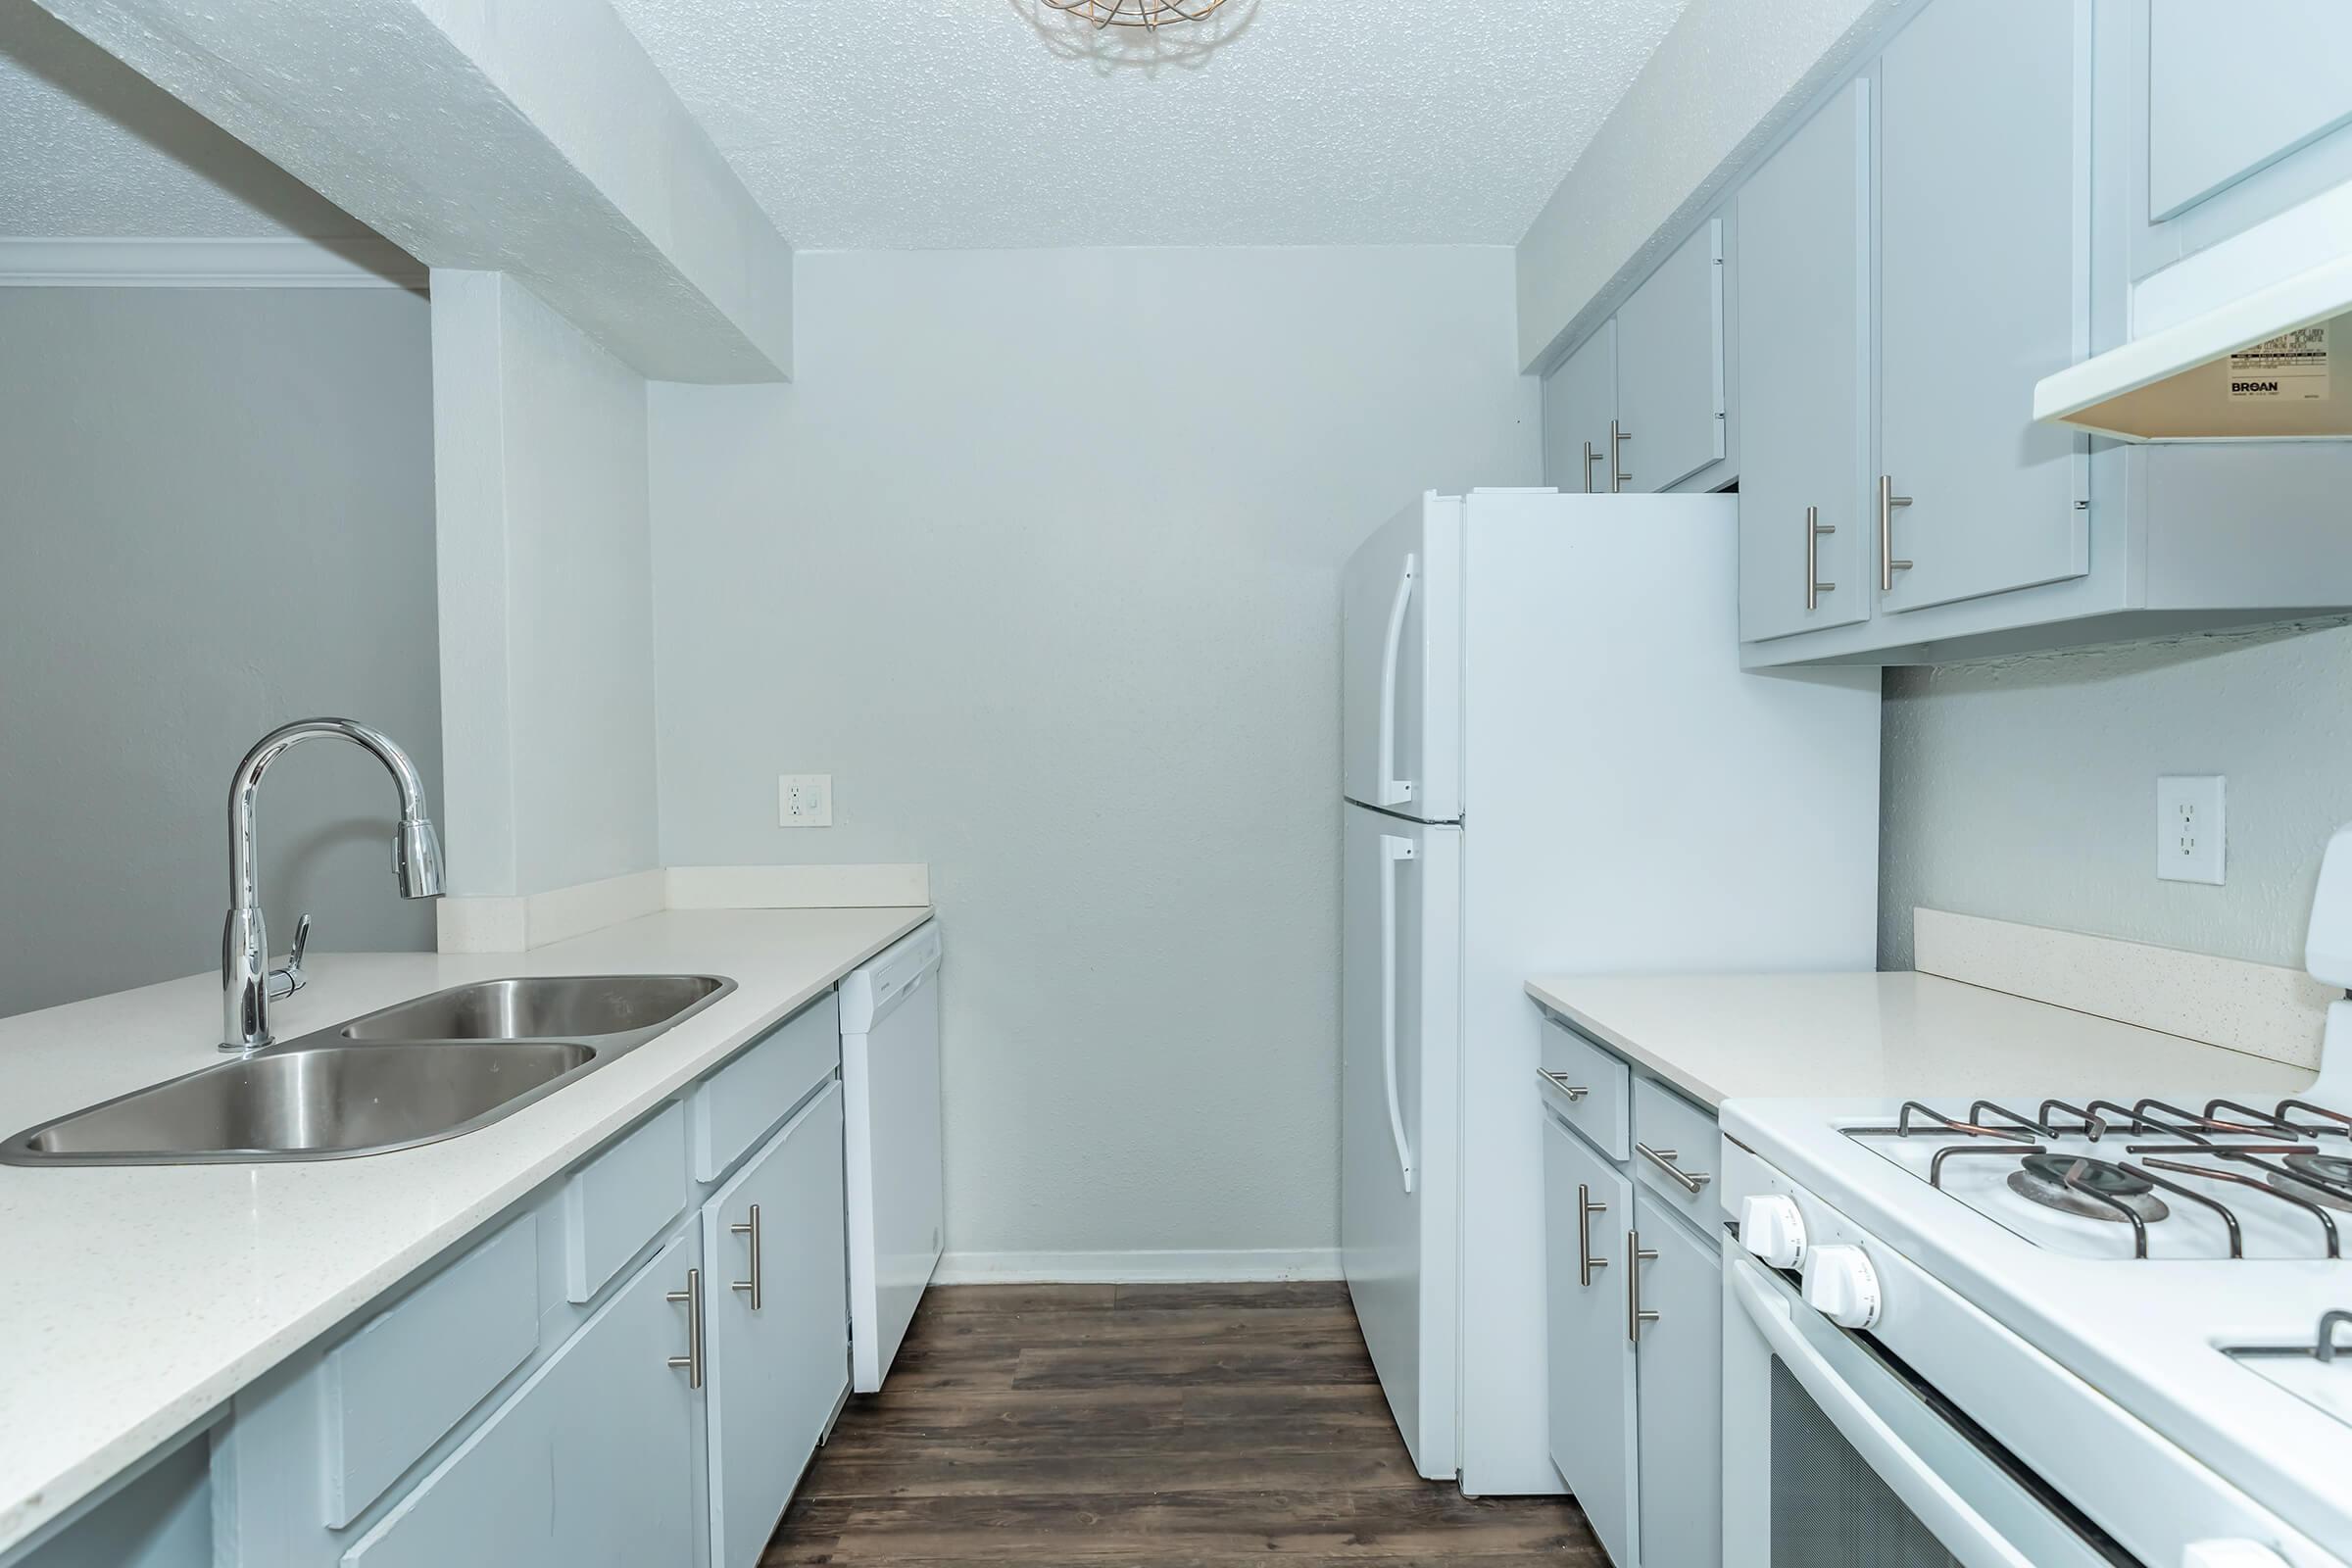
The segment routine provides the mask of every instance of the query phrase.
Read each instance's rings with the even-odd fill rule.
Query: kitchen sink
[[[204,1069],[87,1108],[14,1138],[0,1153],[9,1163],[180,1163],[335,1157],[403,1148],[446,1138],[483,1124],[547,1092],[596,1060],[593,1047],[572,1042],[524,1042],[376,1045],[321,1044],[272,1051]]]
[[[735,988],[732,980],[697,974],[502,978],[452,988],[114,1099],[17,1134],[0,1144],[0,1165],[129,1165],[317,1160],[389,1152],[446,1139],[485,1126],[621,1056]]]
[[[355,1041],[478,1041],[610,1036],[666,1027],[732,987],[732,982],[704,975],[642,974],[638,975],[509,978],[470,983],[392,1006],[341,1026],[340,1036]]]

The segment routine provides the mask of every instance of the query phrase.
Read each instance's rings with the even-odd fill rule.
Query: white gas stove
[[[1991,1098],[1955,1103],[1736,1100],[1724,1105],[1727,1207],[1741,1223],[1726,1245],[1726,1563],[1736,1564],[2141,1565],[2148,1568],[2344,1568],[2352,1562],[2352,1001],[2331,1006],[2320,1081],[2295,1096],[2148,1094],[2122,1084],[2106,1099]],[[2310,972],[2332,986],[2352,981],[2352,829],[2331,843],[2310,932]]]

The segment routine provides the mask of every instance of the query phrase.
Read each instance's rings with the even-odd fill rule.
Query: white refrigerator
[[[1424,497],[1372,535],[1349,560],[1343,578],[1343,1261],[1356,1315],[1415,1468],[1481,1495],[1562,1492],[1547,1446],[1538,1014],[1523,986],[1537,973],[1850,969],[1875,966],[1881,684],[1877,668],[1743,674],[1737,650],[1737,496],[1591,496],[1516,490]]]

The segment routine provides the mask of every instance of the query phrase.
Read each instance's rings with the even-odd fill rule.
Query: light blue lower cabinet
[[[1722,1141],[1709,1113],[1649,1078],[1633,1078],[1629,1160],[1617,1160],[1568,1121],[1566,1098],[1538,1089],[1544,1139],[1549,1445],[1553,1459],[1614,1568],[1719,1568],[1721,1561],[1722,1307],[1715,1186]]]
[[[701,1220],[704,1255],[713,1261],[706,1293],[711,1561],[715,1568],[754,1568],[809,1457],[850,1392],[842,1088],[837,1080],[799,1112],[703,1207]]]
[[[1635,1348],[1625,1332],[1623,1261],[1612,1242],[1623,1234],[1633,1207],[1633,1183],[1562,1121],[1546,1113],[1544,1131],[1547,1271],[1547,1354],[1549,1442],[1552,1458],[1611,1560],[1623,1568],[1637,1563],[1635,1484],[1636,1403]]]
[[[1720,1253],[1674,1218],[1645,1188],[1634,1200],[1642,1248],[1658,1255],[1640,1263],[1642,1306],[1659,1315],[1642,1326],[1638,1356],[1637,1408],[1641,1561],[1648,1568],[1703,1568],[1721,1561],[1722,1290]]]
[[[699,1234],[690,1226],[648,1261],[486,1421],[416,1485],[341,1557],[347,1568],[435,1568],[467,1561],[521,1568],[590,1563],[692,1563],[697,1557],[699,1398],[690,1369],[670,1366],[671,1357],[693,1355],[692,1303],[671,1301],[701,1267]]]

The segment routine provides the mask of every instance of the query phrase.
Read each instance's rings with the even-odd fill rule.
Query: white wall
[[[1518,244],[1518,332],[1521,362],[1533,367],[1589,332],[1588,310],[1616,284],[1633,282],[1653,268],[1747,163],[1908,0],[1692,0]]]
[[[434,436],[447,805],[442,812],[452,895],[528,894],[650,868],[657,864],[646,382],[505,273],[435,270],[432,276]]]
[[[1911,964],[1910,911],[1917,905],[2121,937],[2300,968],[2303,930],[2322,848],[2352,810],[2352,628],[2301,633],[2196,639],[2067,655],[1888,672],[1885,703],[1881,965],[1895,969]],[[2227,885],[2218,887],[2156,880],[2154,784],[2159,773],[2224,773],[2228,777]]]
[[[1336,1244],[1338,566],[1356,541],[1425,487],[1533,483],[1539,467],[1535,385],[1516,374],[1507,248],[803,254],[796,384],[746,389],[656,385],[651,396],[662,856],[669,863],[928,860],[948,932],[949,1247],[969,1253],[1324,1249]],[[826,831],[776,827],[776,773],[831,771],[837,825]]]
[[[0,1015],[217,968],[228,879],[224,802],[239,757],[267,729],[301,716],[341,712],[382,728],[411,753],[432,791],[440,776],[427,306],[393,289],[0,288]],[[398,899],[386,858],[398,802],[382,767],[351,747],[311,743],[274,765],[260,798],[262,895],[279,944],[310,909],[320,952],[431,947],[432,906]]]

